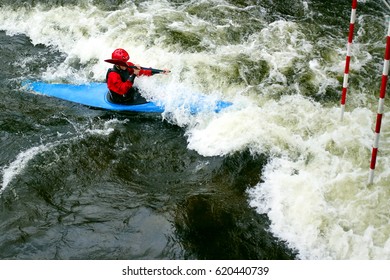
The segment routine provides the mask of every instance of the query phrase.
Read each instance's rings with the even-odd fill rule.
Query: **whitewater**
[[[147,67],[168,68],[172,71],[171,75],[137,79],[137,83],[149,100],[165,100],[166,108],[160,119],[183,128],[188,148],[205,157],[224,157],[247,151],[254,157],[264,155],[268,158],[265,167],[258,167],[259,181],[246,189],[247,203],[261,215],[266,214],[270,221],[269,231],[296,252],[299,259],[390,259],[390,125],[385,117],[382,125],[378,161],[373,185],[368,185],[369,163],[374,136],[373,131],[386,33],[385,8],[376,13],[372,12],[374,1],[359,1],[356,36],[352,53],[350,85],[344,119],[340,121],[339,97],[345,60],[350,5],[345,3],[338,23],[312,25],[319,13],[316,1],[298,1],[294,4],[297,11],[295,15],[270,15],[269,7],[255,1],[248,5],[238,5],[226,0],[192,1],[182,4],[164,0],[135,2],[130,1],[111,9],[99,7],[91,1],[83,1],[77,5],[51,6],[44,3],[33,6],[16,7],[0,6],[0,28],[9,36],[24,34],[36,45],[43,45],[52,51],[61,53],[62,61],[42,70],[41,79],[48,82],[82,83],[104,81],[108,65],[104,62],[117,46],[129,50],[131,60]],[[213,100],[222,99],[233,102],[232,107],[218,114],[212,113],[194,115],[182,109],[177,109],[177,104],[199,93],[206,94]],[[3,180],[1,193],[34,157],[57,146],[56,142],[21,151],[10,164],[2,166]],[[29,62],[42,57],[26,57],[14,63],[29,71]],[[331,25],[338,28],[333,34]]]

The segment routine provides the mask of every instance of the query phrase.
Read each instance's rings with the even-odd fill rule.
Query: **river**
[[[367,184],[371,151],[386,39],[388,10],[382,1],[359,1],[350,69],[350,80],[344,121],[340,121],[340,99],[351,10],[351,1],[290,0],[110,1],[106,0],[62,1],[0,1],[0,95],[0,142],[0,259],[288,259],[390,259],[390,161],[390,123],[384,118],[374,185]],[[161,114],[119,113],[93,109],[69,102],[35,94],[22,86],[24,80],[41,80],[51,83],[81,84],[91,82],[104,82],[108,64],[103,61],[118,47],[128,50],[131,61],[148,67],[169,68],[172,74],[140,78],[135,81],[149,100],[164,100],[167,109]],[[224,111],[194,114],[176,105],[178,100],[189,100],[199,93],[232,102],[233,106]]]

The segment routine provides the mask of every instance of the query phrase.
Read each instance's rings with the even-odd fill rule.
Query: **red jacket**
[[[115,65],[114,68],[116,69],[110,69],[108,73],[107,74],[107,86],[109,90],[113,92],[121,95],[125,95],[133,86],[133,83],[128,80],[129,77],[134,74],[134,69],[130,68],[127,68],[127,70],[123,70],[117,69]],[[153,75],[151,70],[147,70],[141,69],[138,76],[149,76]],[[130,66],[134,66],[134,64],[130,62],[126,62]]]

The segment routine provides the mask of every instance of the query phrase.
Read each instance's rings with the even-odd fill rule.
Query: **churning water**
[[[1,112],[0,127],[1,146],[0,159],[2,183],[0,193],[0,258],[7,259],[289,259],[390,259],[390,124],[384,118],[374,185],[367,186],[369,164],[387,28],[386,15],[390,12],[381,1],[359,1],[358,6],[346,112],[341,123],[339,107],[351,6],[349,1],[291,0],[119,1],[0,1]],[[95,110],[31,93],[20,85],[25,79],[67,83],[103,82],[108,66],[105,61],[117,47],[128,49],[132,61],[146,66],[171,69],[172,74],[137,79],[137,84],[150,100],[163,100],[167,105],[163,115],[121,114]],[[190,100],[201,93],[212,99],[224,99],[235,104],[221,113],[205,113],[194,115],[178,105]]]

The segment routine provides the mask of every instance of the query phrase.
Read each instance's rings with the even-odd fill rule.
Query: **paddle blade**
[[[126,62],[120,60],[112,59],[107,59],[103,61],[113,64],[122,66],[129,67]]]

